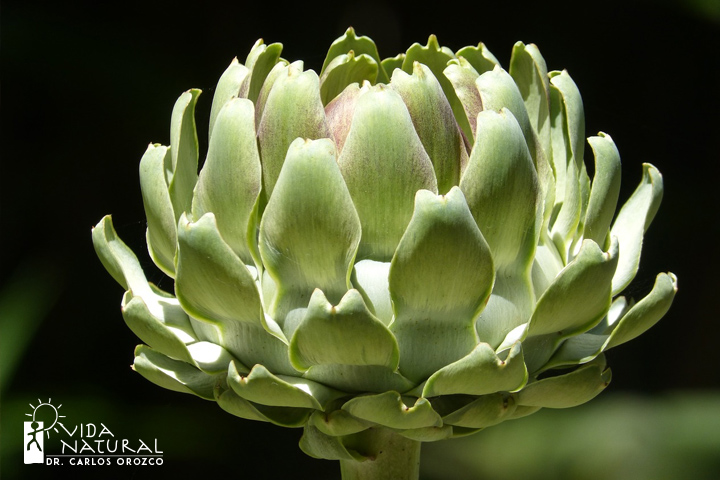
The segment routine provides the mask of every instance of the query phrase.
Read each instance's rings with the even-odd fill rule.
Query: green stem
[[[340,460],[342,480],[417,480],[419,476],[420,454],[421,442],[409,439],[384,428],[371,428],[348,438],[346,446],[364,454],[370,458],[362,462],[351,460]]]

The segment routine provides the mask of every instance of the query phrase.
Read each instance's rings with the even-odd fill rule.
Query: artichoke
[[[550,71],[536,46],[516,42],[506,71],[482,43],[452,52],[431,36],[426,46],[413,44],[406,53],[380,61],[375,43],[350,29],[331,46],[320,74],[280,58],[281,44],[255,43],[244,65],[234,60],[220,78],[211,105],[207,157],[198,175],[199,152],[194,113],[200,90],[183,92],[172,110],[169,147],[151,143],[140,162],[140,179],[147,222],[147,246],[154,263],[175,281],[173,295],[148,282],[136,256],[118,237],[108,215],[92,230],[95,249],[104,266],[125,290],[121,314],[144,344],[136,348],[133,369],[159,386],[212,400],[238,417],[305,429],[299,446],[312,457],[341,460],[344,478],[416,478],[420,443],[461,436],[547,408],[573,407],[594,398],[611,380],[603,352],[643,333],[667,313],[677,288],[675,275],[660,273],[650,294],[637,302],[620,295],[638,271],[643,237],[659,207],[664,187],[658,169],[645,163],[641,183],[615,216],[620,187],[620,157],[612,138],[604,132],[587,139],[595,158],[592,180],[584,164],[584,112],[580,93],[567,71]]]

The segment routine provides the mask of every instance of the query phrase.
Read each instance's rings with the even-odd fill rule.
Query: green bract
[[[659,170],[647,163],[638,188],[615,216],[620,186],[620,157],[611,137],[603,132],[588,139],[596,163],[592,180],[584,163],[585,137],[583,105],[578,89],[566,71],[549,71],[536,46],[516,43],[507,71],[482,44],[452,52],[431,36],[426,46],[412,45],[405,54],[381,61],[373,41],[349,31],[333,43],[320,74],[280,58],[281,45],[256,43],[243,66],[235,59],[219,80],[212,103],[208,152],[200,174],[194,110],[200,92],[192,89],[179,97],[171,116],[170,147],[151,144],[140,162],[140,178],[147,221],[147,248],[157,266],[176,281],[172,295],[147,282],[137,258],[117,236],[108,215],[93,230],[94,247],[107,270],[126,290],[121,309],[126,322],[146,345],[136,347],[134,369],[157,385],[216,401],[235,416],[305,429],[300,447],[311,456],[352,461],[376,457],[369,439],[379,431],[417,441],[432,441],[467,434],[541,409],[573,407],[593,399],[611,381],[603,353],[645,332],[667,312],[676,291],[675,275],[661,273],[650,293],[637,303],[620,295],[637,273],[644,234],[658,209],[663,189]]]

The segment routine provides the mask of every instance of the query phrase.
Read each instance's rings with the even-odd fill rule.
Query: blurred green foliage
[[[675,3],[681,8],[695,15],[708,20],[720,23],[720,1],[716,0],[675,0]]]
[[[514,479],[537,480],[597,480],[604,479],[661,480],[715,480],[720,478],[720,392],[680,392],[649,397],[637,395],[606,393],[586,405],[568,410],[543,410],[532,416],[488,429],[473,436],[424,446],[422,456],[424,479],[429,480]],[[453,465],[453,474],[448,476],[447,465]]]
[[[4,392],[13,376],[19,361],[31,342],[35,333],[62,292],[63,288],[58,269],[52,263],[41,257],[33,256],[21,263],[0,290],[0,393]]]

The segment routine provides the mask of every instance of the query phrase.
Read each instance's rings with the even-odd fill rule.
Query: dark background
[[[89,232],[104,214],[112,213],[119,235],[136,251],[153,281],[170,290],[172,284],[150,265],[144,242],[145,221],[136,169],[149,142],[168,144],[170,112],[176,98],[191,86],[203,89],[196,115],[202,152],[206,145],[206,127],[215,83],[235,55],[243,62],[255,39],[284,43],[283,57],[319,71],[329,44],[350,26],[376,40],[382,59],[396,54],[433,33],[452,50],[483,41],[506,68],[514,41],[538,44],[551,70],[567,68],[583,95],[588,136],[603,131],[612,135],[623,157],[623,202],[641,179],[641,162],[652,162],[664,175],[666,197],[646,238],[640,270],[628,293],[640,298],[650,290],[658,271],[671,271],[678,275],[680,291],[669,314],[652,331],[608,354],[614,380],[605,395],[632,394],[646,399],[719,390],[720,353],[718,213],[720,78],[720,1],[610,1],[603,2],[507,2],[439,3],[428,6],[383,2],[322,4],[296,3],[290,8],[269,2],[60,2],[4,1],[1,6],[0,211],[0,352],[2,374],[0,447],[3,478],[52,478],[51,469],[21,464],[21,418],[37,400],[52,398],[74,422],[102,422],[121,437],[158,439],[166,454],[165,466],[126,469],[90,467],[73,471],[75,478],[138,478],[205,475],[266,479],[283,478],[289,473],[316,478],[337,478],[337,465],[308,458],[296,447],[301,431],[236,419],[210,402],[160,389],[131,371],[132,351],[138,341],[124,324],[119,311],[122,290],[103,269],[93,251]]]

